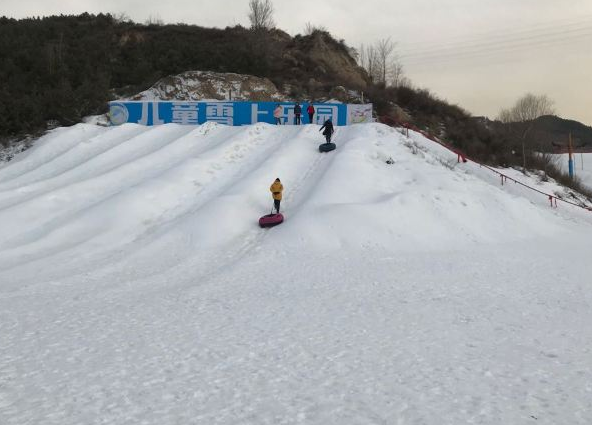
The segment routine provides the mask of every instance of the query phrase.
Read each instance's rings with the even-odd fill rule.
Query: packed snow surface
[[[54,130],[0,169],[0,360],[0,424],[157,424],[591,424],[592,418],[592,290],[591,268],[592,212],[566,205],[551,208],[546,197],[515,184],[500,185],[498,177],[472,163],[458,163],[455,155],[412,132],[409,137],[376,123],[336,129],[337,151],[320,155],[318,125],[225,127],[210,123],[200,126],[165,125],[151,128],[128,124],[113,128],[84,124]],[[286,221],[273,229],[259,229],[258,218],[271,210],[269,186],[279,176],[285,188],[282,208]],[[543,190],[543,184],[531,179],[528,183]]]

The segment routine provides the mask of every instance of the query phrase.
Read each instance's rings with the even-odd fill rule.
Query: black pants
[[[301,123],[301,116],[300,114],[296,114],[295,117],[295,123],[296,125],[300,125]]]
[[[331,138],[332,134],[330,133],[326,134],[325,135],[326,139],[326,143],[330,143],[331,142]]]
[[[309,122],[312,124],[313,123],[313,119],[314,113],[308,113],[309,118]]]
[[[276,214],[277,212],[279,215],[280,207],[281,200],[278,200],[274,199],[274,206],[276,210]]]

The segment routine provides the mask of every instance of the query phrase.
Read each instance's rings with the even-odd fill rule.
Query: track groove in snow
[[[4,163],[0,169],[0,182],[5,183],[20,177],[45,165],[59,159],[80,144],[104,132],[109,130],[103,127],[84,124],[78,124],[70,128],[60,128],[53,130],[47,135],[38,140],[35,146],[24,152],[18,155],[9,163]]]
[[[184,134],[188,131],[183,128],[183,137],[170,141],[167,146],[160,146],[154,151],[147,153],[136,161],[136,163],[122,164],[118,167],[80,181],[71,181],[64,187],[60,188],[68,197],[68,192],[83,193],[88,201],[81,206],[79,202],[73,206],[60,204],[56,207],[64,206],[63,211],[58,210],[58,215],[52,222],[44,224],[45,228],[55,231],[64,225],[71,225],[88,211],[95,212],[104,204],[126,202],[116,198],[124,192],[131,191],[165,175],[172,170],[178,170],[182,164],[190,162],[192,158],[203,154],[218,147],[218,144],[228,142],[227,137],[210,137],[201,143],[195,143],[190,134]],[[154,166],[154,156],[158,156],[163,165]],[[47,232],[41,232],[41,236],[45,236]],[[182,140],[183,144],[177,147]],[[231,139],[234,133],[230,133]],[[113,206],[107,205],[107,209]],[[82,197],[78,196],[78,200]]]
[[[121,126],[115,133],[105,132],[101,133],[87,140],[82,141],[59,157],[41,166],[5,183],[0,183],[0,192],[1,197],[0,209],[39,195],[39,189],[47,191],[54,187],[63,187],[63,181],[73,180],[73,169],[83,170],[79,175],[87,178],[93,173],[93,166],[88,164],[87,161],[104,154],[135,137],[148,131],[148,128]],[[2,199],[11,195],[16,198],[16,202],[8,203]],[[105,164],[112,168],[116,166],[112,158],[106,160]],[[18,191],[13,191],[17,187]],[[121,159],[123,156],[118,155]]]

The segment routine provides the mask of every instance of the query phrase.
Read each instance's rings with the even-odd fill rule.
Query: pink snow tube
[[[260,227],[264,228],[268,227],[272,227],[282,223],[284,219],[283,215],[281,213],[279,214],[269,214],[264,216],[259,219],[259,223]]]

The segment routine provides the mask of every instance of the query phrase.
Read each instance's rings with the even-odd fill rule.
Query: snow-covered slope
[[[592,153],[578,153],[574,155],[574,170],[576,178],[580,179],[583,184],[592,190]],[[569,154],[559,154],[554,156],[560,168],[566,173],[568,172]]]
[[[565,205],[551,209],[545,197],[512,184],[501,187],[497,178],[475,164],[457,164],[455,155],[414,133],[409,139],[381,124],[338,128],[335,140],[339,148],[331,154],[318,154],[318,126],[269,126],[227,127],[209,123],[199,127],[167,125],[152,128],[129,125],[112,128],[84,124],[52,131],[32,148],[0,168],[0,354],[0,424],[144,423],[148,424],[407,423],[436,424],[483,423],[588,423],[592,415],[592,343],[589,251],[592,213]],[[258,229],[257,218],[271,210],[270,183],[278,176],[284,184],[284,225],[268,230]]]

